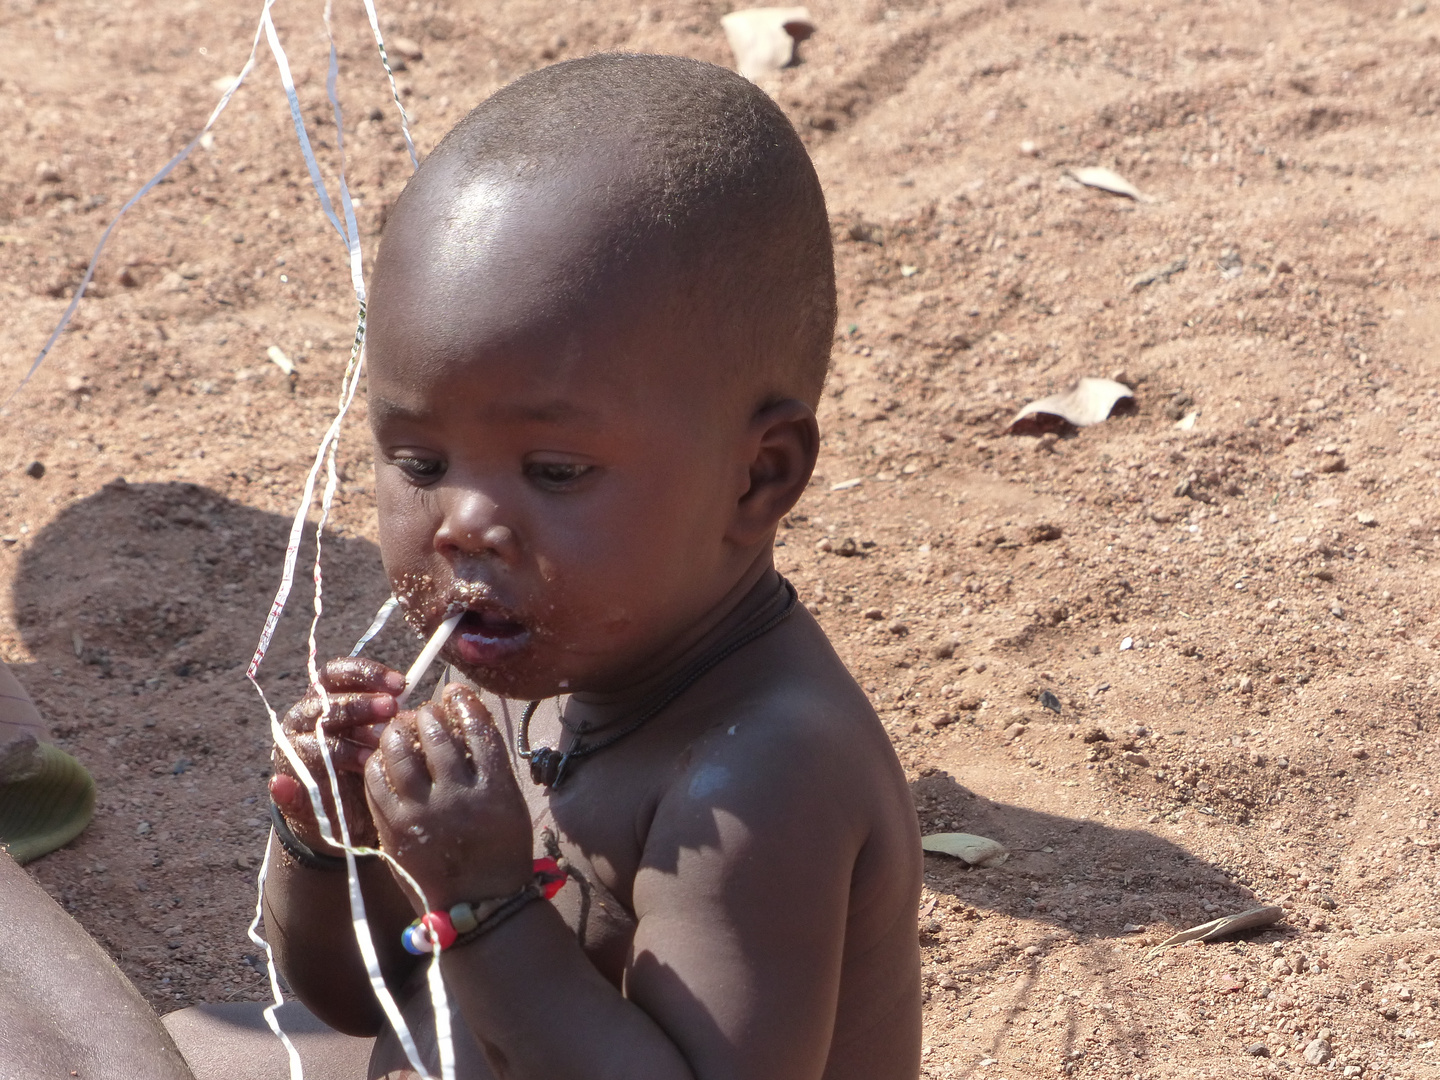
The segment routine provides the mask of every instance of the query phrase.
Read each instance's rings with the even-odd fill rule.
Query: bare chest
[[[522,709],[513,701],[491,705],[498,725],[507,734],[515,774],[531,815],[535,857],[556,858],[568,874],[566,886],[551,900],[596,968],[619,988],[636,927],[632,899],[634,879],[643,856],[644,836],[637,822],[647,819],[645,804],[652,785],[634,770],[633,747],[616,747],[617,754],[606,752],[576,761],[559,788],[549,789],[533,783],[527,762],[517,757],[516,744]],[[536,745],[558,742],[559,732],[540,715],[530,734]]]

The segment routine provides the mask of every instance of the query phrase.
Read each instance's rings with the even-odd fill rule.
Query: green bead
[[[475,929],[478,924],[472,904],[461,902],[449,908],[449,916],[452,924],[457,933],[463,934]]]

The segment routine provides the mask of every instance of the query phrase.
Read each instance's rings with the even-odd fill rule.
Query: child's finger
[[[324,731],[334,732],[355,726],[383,723],[393,718],[399,712],[396,698],[391,694],[368,693],[346,693],[330,695],[328,712],[318,696],[305,698],[292,713],[297,719],[308,722],[311,728],[324,715]]]
[[[509,759],[504,740],[480,697],[469,687],[462,684],[451,684],[444,692],[443,701],[449,715],[457,721],[474,764],[475,771],[481,775],[494,776],[497,770],[509,770]]]
[[[309,807],[308,798],[301,783],[287,773],[277,773],[270,778],[269,787],[271,798],[281,810],[297,816]]]
[[[365,762],[378,744],[378,729],[361,727],[350,730],[346,737],[329,736],[326,743],[337,772],[354,773],[361,771]],[[290,735],[291,744],[297,754],[318,779],[323,778],[324,772],[323,758],[317,740],[313,734],[298,733]],[[288,770],[291,765],[277,748],[274,757],[276,767]]]
[[[377,752],[367,763],[364,773],[365,794],[372,816],[380,821],[392,821],[397,817],[400,807],[395,793],[392,789],[386,774],[386,760],[383,752]]]
[[[466,758],[464,743],[458,738],[455,730],[444,716],[438,711],[428,707],[417,713],[417,726],[429,772],[435,782],[445,781],[458,784],[468,784],[472,776]]]
[[[384,774],[391,790],[402,799],[422,801],[428,793],[431,784],[423,753],[422,744],[416,729],[416,718],[412,713],[391,723],[382,736],[377,756],[381,757]]]
[[[405,683],[404,675],[372,659],[356,657],[336,658],[326,663],[319,673],[319,682],[330,692],[367,692],[397,695],[403,691]]]

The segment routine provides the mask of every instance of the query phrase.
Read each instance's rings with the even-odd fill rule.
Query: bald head
[[[512,302],[494,313],[524,334],[528,323],[613,317],[616,312],[682,321],[720,375],[759,400],[793,396],[814,405],[824,382],[836,316],[833,258],[823,193],[803,144],[777,105],[751,83],[726,69],[673,56],[601,55],[560,64],[524,76],[483,102],[453,129],[419,169],[388,219],[375,279],[375,303],[422,303],[438,314],[453,305],[486,305],[496,277],[506,277]]]

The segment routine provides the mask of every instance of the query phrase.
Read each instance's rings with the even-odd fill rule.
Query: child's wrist
[[[270,812],[273,834],[289,862],[307,869],[325,872],[343,872],[348,868],[344,855],[333,855],[320,852],[295,834],[277,803],[272,800],[270,804]],[[357,855],[357,862],[377,857],[372,855]]]
[[[447,908],[429,911],[415,920],[402,932],[401,941],[404,948],[414,956],[452,949],[473,942],[496,928],[534,900],[552,898],[563,886],[567,878],[555,859],[534,859],[532,879],[513,893],[471,902],[459,902]]]

